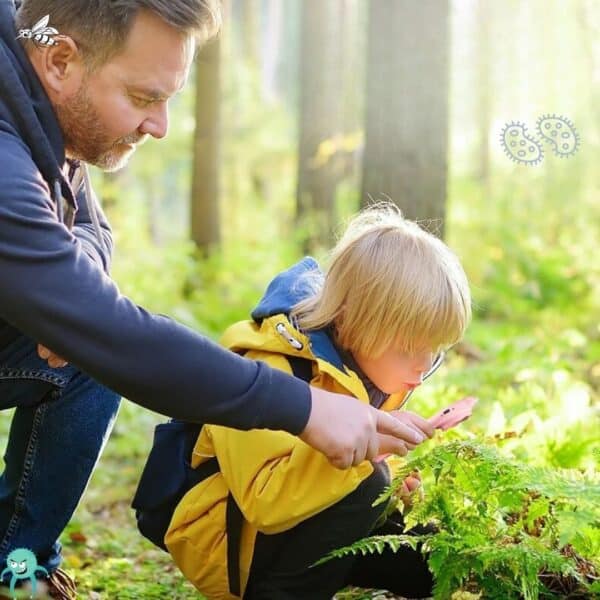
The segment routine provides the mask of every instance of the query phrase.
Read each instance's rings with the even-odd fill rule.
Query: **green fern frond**
[[[312,565],[317,566],[335,558],[342,558],[349,555],[355,555],[382,554],[386,547],[396,552],[403,546],[408,546],[415,550],[420,542],[424,542],[432,536],[428,534],[420,536],[402,535],[392,535],[372,536],[358,541],[353,544],[333,551]]]

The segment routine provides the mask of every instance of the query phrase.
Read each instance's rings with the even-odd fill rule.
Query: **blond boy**
[[[371,532],[384,507],[371,505],[390,481],[387,463],[365,461],[346,471],[335,470],[322,455],[289,433],[259,430],[245,432],[213,425],[203,427],[193,450],[192,467],[216,458],[219,470],[189,491],[178,505],[165,538],[166,545],[187,578],[210,599],[257,598],[326,600],[348,583],[368,584],[413,597],[429,596],[433,582],[421,553],[406,549],[395,555],[377,557],[379,567],[361,568],[361,559],[335,560],[313,569],[309,566],[332,549],[354,542]],[[274,279],[249,321],[238,323],[227,329],[222,343],[228,348],[291,373],[298,364],[308,365],[308,377],[314,386],[349,395],[394,413],[425,440],[433,434],[432,426],[422,417],[399,409],[447,349],[461,339],[471,316],[469,285],[458,259],[443,242],[402,217],[394,205],[379,205],[356,216],[332,252],[329,268],[323,275],[314,259],[307,258]],[[227,527],[233,505],[243,519],[238,541]],[[402,523],[386,523],[387,530],[401,529]],[[409,490],[419,484],[411,480]]]

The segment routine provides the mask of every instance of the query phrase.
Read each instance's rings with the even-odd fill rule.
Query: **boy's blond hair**
[[[426,350],[439,350],[452,345],[461,339],[471,317],[471,300],[467,278],[457,257],[443,242],[414,223],[403,218],[401,211],[391,203],[374,205],[354,217],[332,252],[330,265],[321,282],[316,286],[315,295],[297,304],[291,312],[302,329],[311,330],[333,326],[336,341],[342,348],[375,358],[391,347],[410,353]]]

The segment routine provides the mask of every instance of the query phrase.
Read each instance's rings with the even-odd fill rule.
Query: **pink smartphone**
[[[467,396],[440,411],[430,418],[429,421],[436,429],[440,429],[445,431],[455,426],[469,418],[478,399],[471,396]]]

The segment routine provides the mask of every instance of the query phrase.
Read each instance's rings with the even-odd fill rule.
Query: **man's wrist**
[[[312,407],[312,400],[310,386],[304,381],[282,371],[273,369],[271,375],[270,396],[272,400],[264,420],[268,422],[263,425],[271,429],[281,429],[294,435],[298,435],[303,432],[308,423]]]

